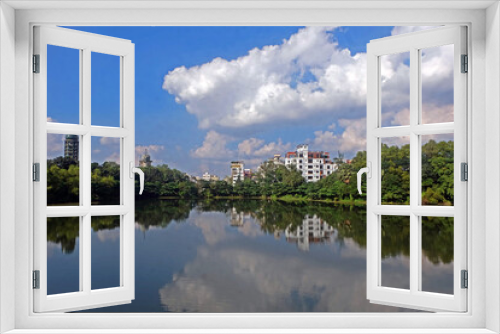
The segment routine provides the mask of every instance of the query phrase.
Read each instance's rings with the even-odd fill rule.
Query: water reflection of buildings
[[[231,213],[231,226],[236,226],[236,227],[245,225],[244,224],[245,220],[247,220],[251,218],[251,214],[250,213],[246,213],[242,211],[238,212],[236,208],[234,207],[233,206]]]
[[[335,229],[325,221],[316,215],[305,215],[301,225],[294,227],[290,225],[284,230],[277,228],[271,230],[265,229],[268,232],[272,232],[275,238],[279,240],[284,231],[286,242],[296,243],[299,249],[303,251],[308,251],[311,244],[323,243],[329,241],[335,231]],[[242,227],[248,220],[259,224],[263,229],[266,224],[266,220],[265,217],[256,218],[254,213],[250,212],[238,211],[234,206],[230,212],[230,225],[234,227]]]
[[[303,220],[302,225],[297,226],[295,229],[290,226],[285,229],[285,236],[287,241],[293,243],[297,243],[298,248],[304,251],[308,251],[310,243],[323,243],[328,240],[334,232],[334,228],[328,224],[323,220],[315,215],[306,215]]]

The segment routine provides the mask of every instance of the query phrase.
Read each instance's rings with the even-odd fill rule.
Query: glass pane
[[[47,45],[47,121],[51,122],[79,124],[80,120],[80,50],[51,45]]]
[[[421,76],[422,98],[422,105],[421,110],[422,124],[430,123],[453,122],[454,120],[454,45],[445,45],[421,50]]]
[[[80,199],[79,193],[80,177],[79,163],[80,137],[76,135],[47,134],[47,206],[62,205],[79,205]]]
[[[98,289],[116,287],[120,287],[120,216],[93,216],[91,222],[92,229],[91,240],[91,289]]]
[[[405,289],[410,289],[410,217],[406,216],[381,216],[381,286]]]
[[[92,162],[91,167],[92,174],[91,179],[91,183],[92,205],[120,205],[120,139],[108,137],[92,137],[91,142],[92,149],[91,158]]]
[[[452,206],[454,203],[454,147],[453,134],[445,134],[441,135],[427,135],[421,137],[422,145],[422,205],[439,205]]]
[[[454,219],[450,217],[422,217],[422,288],[423,291],[451,294],[454,292],[453,286],[454,280]]]
[[[92,82],[91,89],[92,98],[91,103],[91,121],[92,125],[120,127],[120,56],[109,55],[95,52],[92,52],[91,59],[92,63],[91,74],[91,78]]]
[[[410,78],[409,74],[410,68],[410,56],[409,52],[380,56],[381,76],[381,126],[385,127],[390,126],[410,125],[409,111],[410,105]]]
[[[80,217],[64,217],[62,218],[47,218],[47,294],[56,294],[74,292],[80,291],[79,278],[79,231]]]
[[[382,204],[402,205],[408,205],[410,201],[410,152],[409,137],[396,137],[392,138],[382,138],[381,141],[381,201]]]

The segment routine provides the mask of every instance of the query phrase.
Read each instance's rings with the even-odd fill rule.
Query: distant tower
[[[139,166],[142,167],[151,167],[152,162],[150,155],[148,154],[148,150],[146,149],[143,156],[142,157],[140,161],[139,159]]]
[[[65,136],[64,145],[64,157],[69,157],[76,161],[80,160],[79,159],[79,137],[76,135],[67,135]]]

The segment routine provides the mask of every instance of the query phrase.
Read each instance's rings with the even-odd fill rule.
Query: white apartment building
[[[201,179],[205,181],[211,182],[212,181],[219,181],[219,177],[215,175],[212,175],[207,172],[205,172],[202,177]]]
[[[334,232],[334,228],[328,224],[316,215],[306,215],[301,226],[296,226],[298,227],[294,230],[288,226],[285,230],[285,237],[288,242],[297,243],[298,248],[303,251],[308,251],[310,243],[322,243],[330,239],[331,236]]]
[[[302,174],[302,175],[307,182],[315,182],[330,175],[337,170],[338,166],[330,160],[329,152],[317,151],[309,151],[309,148],[307,144],[302,144],[297,146],[297,150],[293,152],[287,152],[285,159],[285,166],[290,169],[293,164]]]
[[[233,185],[235,185],[238,180],[243,181],[245,177],[244,161],[232,161],[231,164],[231,176]]]

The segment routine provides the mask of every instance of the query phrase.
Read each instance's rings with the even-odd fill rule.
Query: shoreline
[[[365,206],[367,201],[357,200],[342,200],[320,199],[312,199],[305,197],[299,197],[288,195],[285,196],[278,197],[276,196],[252,196],[248,197],[240,196],[216,196],[208,198],[204,197],[200,198],[184,198],[168,196],[161,196],[150,199],[169,200],[266,200],[286,202],[314,202],[336,204],[340,205],[359,206]]]

